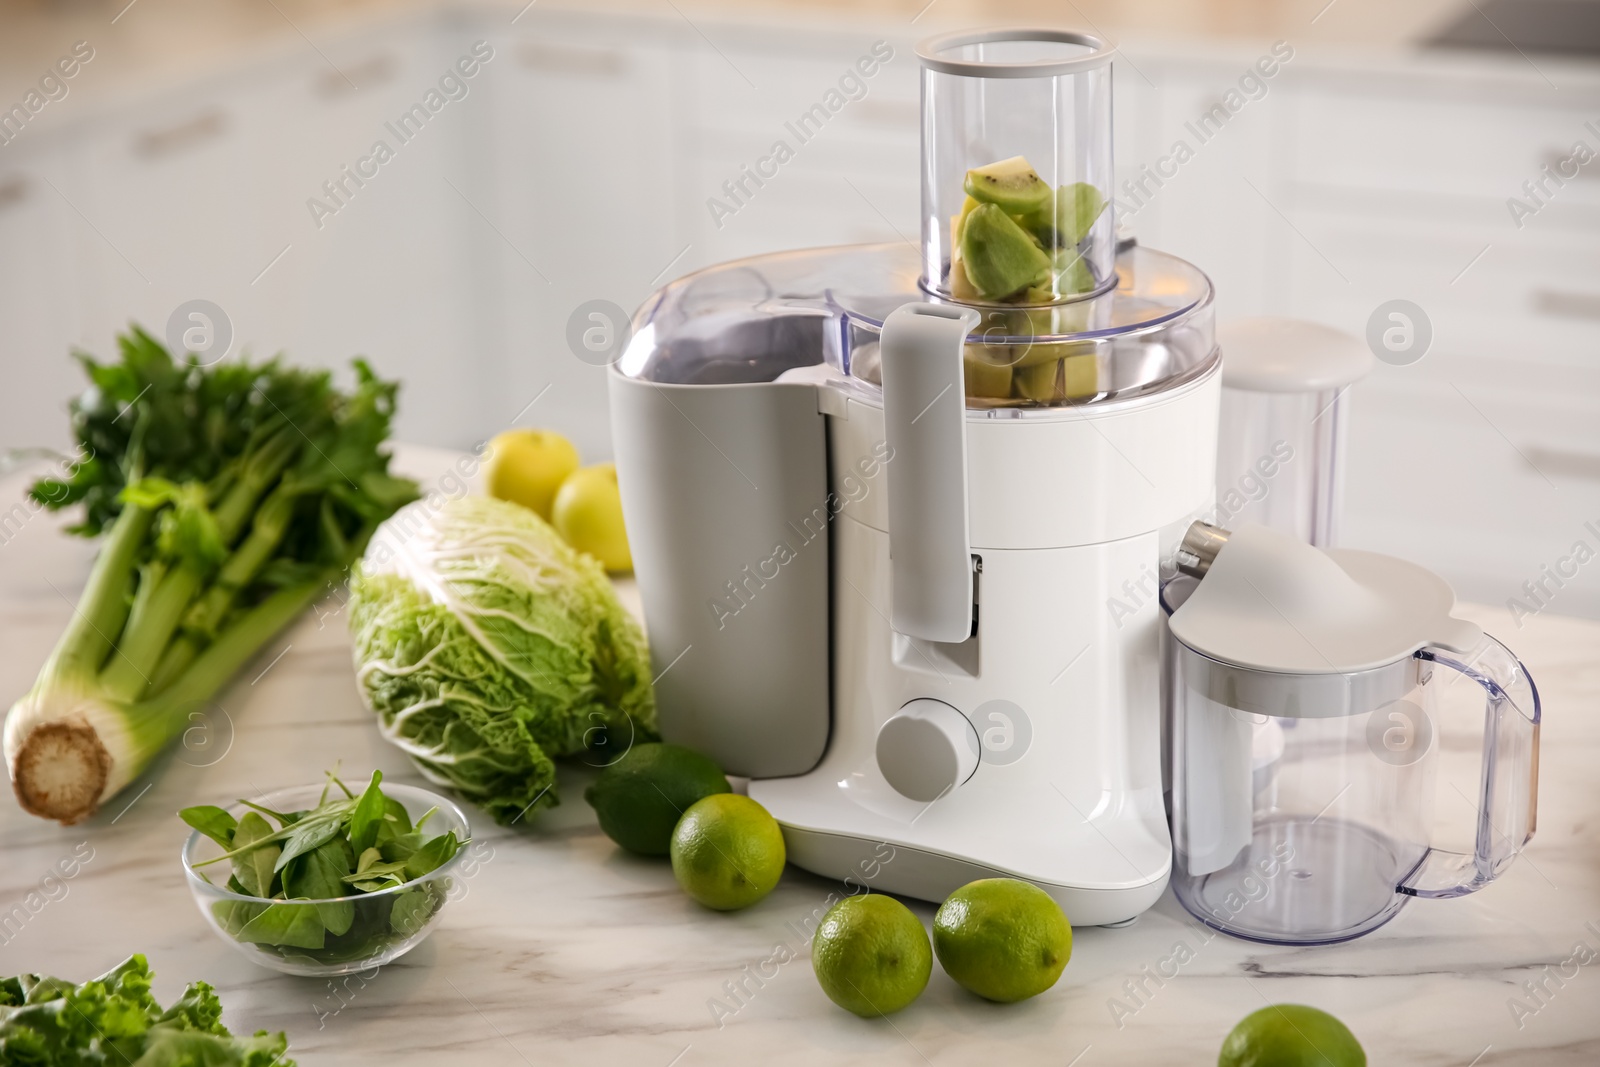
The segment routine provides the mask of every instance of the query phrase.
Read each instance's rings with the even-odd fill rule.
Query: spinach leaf
[[[360,858],[355,873],[344,875],[344,881],[363,892],[370,892],[401,885],[406,881],[404,861],[394,862],[385,862],[379,849],[375,847],[366,850]]]
[[[231,936],[237,939],[240,932],[250,921],[269,906],[265,901],[259,904],[242,901],[228,900],[219,900],[212,905],[212,913],[219,926]]]
[[[179,812],[180,818],[189,826],[220,845],[225,849],[232,849],[234,834],[238,824],[234,817],[221,808],[213,805],[201,805],[187,808]]]
[[[385,819],[387,800],[380,788],[382,772],[375,770],[368,786],[359,799],[351,813],[349,825],[349,841],[356,853],[363,852],[374,844],[380,823]]]
[[[411,937],[424,927],[435,910],[435,902],[427,887],[415,887],[396,895],[390,917],[391,928],[403,937]]]
[[[454,856],[463,844],[457,840],[453,830],[428,840],[405,861],[405,871],[408,879],[416,879],[438,868]]]
[[[300,857],[285,869],[284,886],[286,896],[292,899],[326,900],[350,895],[343,878],[352,870],[349,845],[341,839],[332,839]],[[322,923],[331,934],[341,935],[349,929],[354,917],[354,903],[347,900],[315,904]]]
[[[325,945],[326,931],[316,906],[310,904],[274,902],[244,924],[235,937],[241,941],[263,944],[311,949],[320,949]]]
[[[280,870],[291,860],[315,849],[332,839],[340,832],[344,811],[324,808],[317,810],[295,822],[282,848],[282,853],[277,859],[276,868]]]
[[[402,833],[410,832],[413,828],[408,811],[402,802],[394,798],[385,796],[384,801],[384,816],[386,821],[394,825],[397,832]]]
[[[249,895],[271,898],[280,849],[276,844],[265,844],[233,858],[233,873]],[[234,833],[232,845],[234,849],[241,849],[273,836],[274,832],[264,817],[252,811],[245,814]]]
[[[384,860],[391,862],[403,862],[419,849],[424,842],[423,835],[418,831],[412,830],[402,834],[384,835],[381,831],[378,846]]]
[[[376,959],[401,939],[418,935],[444,903],[447,884],[442,881],[408,884],[438,871],[469,843],[450,831],[429,838],[423,830],[437,808],[413,820],[404,804],[382,792],[383,775],[376,771],[359,797],[334,776],[315,809],[280,813],[251,802],[241,802],[248,810],[235,824],[228,811],[208,805],[180,812],[186,823],[223,845],[224,854],[196,865],[231,863],[233,869],[226,886],[240,896],[255,899],[213,902],[210,917],[228,935],[283,957],[304,959],[308,950],[316,960],[332,963]],[[6,1003],[7,990],[0,987],[0,1006]],[[274,830],[268,818],[282,824]]]
[[[278,820],[280,827],[285,826],[294,821],[295,817],[294,813],[283,813],[248,800],[241,800],[240,804]]]

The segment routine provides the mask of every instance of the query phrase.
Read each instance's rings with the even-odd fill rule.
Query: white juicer
[[[619,480],[653,655],[662,735],[715,757],[782,824],[791,862],[819,874],[934,901],[978,877],[1017,876],[1047,889],[1077,926],[1127,922],[1156,902],[1172,862],[1160,767],[1159,565],[1213,500],[1220,381],[1209,280],[1191,265],[1145,248],[1116,246],[1111,190],[1111,50],[1090,36],[1051,30],[1006,30],[945,36],[923,44],[922,246],[869,246],[771,254],[714,267],[672,282],[645,302],[610,387]]]

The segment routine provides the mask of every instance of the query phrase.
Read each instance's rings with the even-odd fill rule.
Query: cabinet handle
[[[157,159],[190,149],[221,136],[227,127],[225,112],[215,109],[200,114],[187,121],[165,128],[140,132],[133,139],[132,149],[135,156],[146,159]]]
[[[1600,293],[1588,293],[1564,291],[1549,289],[1538,289],[1533,292],[1533,303],[1536,309],[1544,314],[1563,317],[1591,319],[1600,319]]]
[[[625,55],[617,51],[553,46],[529,43],[516,50],[519,64],[536,70],[599,77],[618,77],[627,71],[628,63]]]
[[[18,175],[13,175],[0,180],[0,211],[17,206],[27,199],[30,189],[27,179]]]
[[[397,65],[394,56],[384,53],[352,66],[348,66],[340,70],[321,70],[313,79],[312,88],[314,95],[324,99],[336,99],[376,85],[380,85],[393,79]]]
[[[1541,473],[1562,475],[1600,481],[1600,455],[1555,448],[1531,447],[1526,450],[1526,461]]]

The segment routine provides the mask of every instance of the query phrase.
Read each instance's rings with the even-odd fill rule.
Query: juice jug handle
[[[1417,659],[1454,670],[1475,682],[1486,692],[1483,751],[1477,797],[1469,797],[1476,809],[1475,845],[1470,854],[1431,849],[1396,891],[1426,898],[1448,898],[1475,892],[1496,878],[1531,839],[1536,825],[1537,790],[1541,712],[1539,693],[1525,667],[1505,645],[1485,635],[1478,647],[1464,657],[1440,646],[1428,646],[1416,652]]]

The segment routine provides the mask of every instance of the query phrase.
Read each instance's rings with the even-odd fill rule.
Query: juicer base
[[[1168,880],[1167,871],[1144,885],[1115,889],[1091,889],[1053,883],[1028,872],[1006,870],[905,845],[807,829],[781,823],[789,861],[815,874],[842,880],[851,891],[860,887],[939,903],[963,885],[981,878],[1009,877],[1026,880],[1045,890],[1057,901],[1074,927],[1125,925],[1152,906],[1164,892]]]

